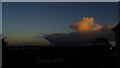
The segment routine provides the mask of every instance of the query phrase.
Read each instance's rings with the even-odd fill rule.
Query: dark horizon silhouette
[[[116,60],[114,53],[116,52],[113,46],[113,49],[110,49],[110,45],[106,39],[102,37],[98,37],[94,43],[93,41],[93,46],[83,46],[85,47],[77,46],[45,46],[31,46],[33,47],[27,46],[23,46],[20,48],[16,46],[17,47],[9,47],[8,48],[7,43],[3,38],[2,41],[3,51],[4,55],[6,55],[3,60],[4,61],[3,64],[2,68],[6,68],[6,66],[9,67],[16,68],[16,65],[20,67],[32,67],[39,68],[37,67],[46,68],[52,67],[55,68],[67,67],[74,68],[82,67],[81,68],[89,67],[96,68],[107,68],[105,67],[114,68],[116,64],[115,58]],[[103,44],[100,44],[101,43]]]

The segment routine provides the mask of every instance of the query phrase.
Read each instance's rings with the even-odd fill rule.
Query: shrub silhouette
[[[93,46],[103,46],[110,47],[111,45],[106,38],[102,37],[97,37],[95,42],[93,42]]]
[[[106,55],[110,54],[110,49],[111,45],[106,38],[102,37],[98,37],[98,39],[97,37],[95,42],[93,42],[93,47],[95,47],[94,51],[95,50],[94,52],[96,52],[96,55],[103,56],[108,56]]]

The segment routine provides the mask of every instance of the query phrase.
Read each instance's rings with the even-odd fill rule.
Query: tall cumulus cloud
[[[71,24],[70,27],[78,32],[90,32],[102,30],[103,31],[109,31],[115,26],[113,25],[109,25],[105,26],[98,24],[97,25],[94,21],[94,18],[92,17],[88,18],[90,17],[84,17],[81,21],[74,24]]]
[[[83,17],[81,21],[80,22],[76,22],[76,23],[70,25],[70,28],[76,31],[74,32],[64,33],[54,32],[48,35],[45,35],[44,38],[49,41],[52,43],[50,44],[61,44],[59,45],[64,44],[73,44],[71,43],[75,44],[76,43],[83,44],[87,45],[84,43],[88,43],[88,45],[90,41],[91,42],[96,41],[94,40],[98,37],[103,37],[107,38],[107,39],[112,41],[113,39],[114,41],[114,33],[110,30],[115,27],[113,26],[115,25],[109,25],[103,26],[105,25],[96,24],[93,17],[87,18],[89,17]]]

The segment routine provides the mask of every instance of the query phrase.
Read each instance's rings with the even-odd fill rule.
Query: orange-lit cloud
[[[100,30],[103,26],[98,24],[95,24],[94,19],[93,17],[87,18],[89,17],[84,17],[81,21],[71,25],[71,28],[74,29],[79,32],[87,32]]]
[[[112,27],[113,29],[115,25],[108,25],[104,26],[99,24],[97,24],[94,22],[94,18],[92,17],[88,18],[90,17],[84,17],[81,21],[71,25],[71,28],[77,31],[78,32],[87,32],[100,31],[108,32],[111,31]]]

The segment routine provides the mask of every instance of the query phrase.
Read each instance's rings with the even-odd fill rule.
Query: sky
[[[119,1],[118,12],[118,22],[120,22],[120,3]]]
[[[7,37],[7,41],[12,44],[16,43],[23,44],[30,43],[32,42],[40,44],[44,43],[44,44],[49,42],[43,39],[40,39],[34,37],[41,33],[50,34],[54,32],[64,33],[68,33],[73,32],[75,31],[70,28],[70,25],[80,21],[85,17],[93,17],[95,22],[96,23],[102,25],[116,25],[118,22],[117,16],[118,11],[117,2],[7,2],[3,2],[3,6],[2,8],[3,14],[2,12],[3,20],[3,35]]]
[[[2,2],[0,2],[0,34],[2,31]]]
[[[119,2],[119,0],[0,0],[3,2]]]
[[[0,1],[0,34],[2,34],[2,3]],[[2,65],[2,48],[1,39],[0,42],[0,68]]]

